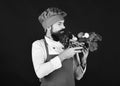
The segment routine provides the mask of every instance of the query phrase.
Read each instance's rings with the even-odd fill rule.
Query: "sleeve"
[[[46,55],[44,47],[41,43],[42,42],[36,41],[34,43],[33,41],[32,48],[32,59],[35,72],[38,78],[40,78],[40,79],[44,77],[45,76],[46,76],[55,70],[59,68],[61,68],[62,65],[60,60],[58,56],[55,57],[49,61],[45,63],[44,63],[46,59]]]

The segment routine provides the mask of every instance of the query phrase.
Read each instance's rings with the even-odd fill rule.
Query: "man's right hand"
[[[68,59],[72,57],[77,53],[80,53],[83,48],[84,47],[75,47],[73,48],[68,48],[63,51],[63,52],[58,55],[58,56],[60,59],[62,61],[66,59]]]

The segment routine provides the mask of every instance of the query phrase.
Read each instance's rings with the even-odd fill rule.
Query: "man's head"
[[[55,41],[60,41],[60,40],[65,32],[64,20],[59,20],[61,21],[58,21],[52,25],[51,26],[50,32],[52,37]]]
[[[55,23],[59,21],[64,20],[64,17],[68,14],[66,13],[60,9],[54,7],[50,7],[52,8],[49,8],[42,13],[38,18],[38,19],[42,25],[45,31],[48,29],[46,28],[48,28]]]
[[[51,8],[49,8],[42,13],[38,18],[43,27],[45,32],[48,32],[48,30],[53,37],[54,39],[54,37],[57,38],[59,38],[56,36],[60,36],[60,35],[63,31],[61,30],[65,29],[64,22],[64,17],[68,14],[63,11],[57,8],[53,7]]]

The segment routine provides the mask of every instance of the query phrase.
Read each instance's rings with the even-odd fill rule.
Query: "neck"
[[[47,30],[46,37],[47,37],[53,40],[53,39],[50,32],[48,31]]]

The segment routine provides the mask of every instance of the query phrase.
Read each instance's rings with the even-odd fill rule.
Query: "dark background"
[[[77,33],[81,31],[85,31],[89,32],[93,31],[101,35],[103,39],[99,44],[99,46],[98,50],[93,53],[90,53],[88,59],[88,63],[87,70],[84,76],[80,81],[76,81],[77,85],[86,86],[103,86],[107,85],[112,86],[119,86],[120,84],[120,72],[119,67],[120,69],[119,56],[119,18],[120,12],[119,7],[119,3],[114,0],[115,1],[99,0],[77,0],[79,1],[61,0],[11,0],[7,1],[5,0],[0,2],[0,35],[1,41],[0,48],[1,52],[0,57],[0,86],[5,86],[9,85],[14,86],[40,86],[38,79],[35,74],[32,63],[31,52],[31,46],[33,41],[40,39],[43,37],[43,30],[38,20],[38,16],[41,15],[39,14],[49,7],[57,7],[67,12],[69,14],[67,15],[65,24],[67,29],[72,31],[75,33]]]

